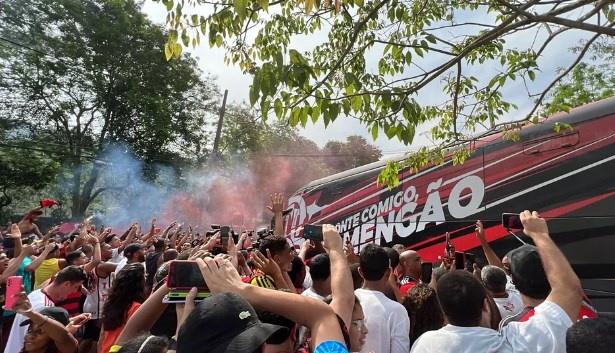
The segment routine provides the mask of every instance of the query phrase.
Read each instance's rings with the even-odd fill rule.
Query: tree
[[[125,144],[143,161],[181,166],[207,153],[207,132],[202,127],[216,105],[216,88],[202,77],[194,59],[187,57],[168,63],[160,55],[165,43],[165,35],[162,29],[149,22],[134,1],[92,0],[29,1],[9,0],[0,9],[0,44],[0,119],[19,121],[23,127],[19,131],[27,140],[36,141],[39,148],[53,151],[58,162],[68,169],[72,217],[81,217],[96,198],[108,189],[98,182],[106,164],[100,157],[108,146],[118,142]]]
[[[360,136],[353,135],[347,137],[346,142],[334,141],[330,141],[324,146],[323,151],[327,158],[326,159],[328,165],[334,170],[338,172],[354,168],[377,161],[382,157],[382,153],[378,147],[369,144],[366,139]]]
[[[15,197],[19,197],[26,190],[40,190],[55,178],[59,165],[44,154],[34,148],[25,149],[21,147],[23,141],[17,138],[9,136],[7,132],[10,128],[16,128],[8,121],[0,121],[0,158],[0,204],[0,215],[2,215],[4,208],[10,205]]]
[[[248,107],[240,105],[230,107],[225,117],[221,145],[221,152],[229,170],[233,169],[233,164],[245,165],[258,180],[253,184],[257,188],[262,189],[262,194],[266,195],[272,192],[282,192],[289,195],[307,183],[337,172],[326,163],[328,159],[314,142],[299,135],[297,129],[279,121],[267,122],[257,116],[255,112]]]
[[[456,146],[454,162],[462,162],[468,155],[470,142],[505,128],[517,127],[542,113],[540,108],[549,91],[581,62],[592,44],[601,38],[615,35],[615,5],[609,0],[370,0],[321,1],[215,0],[162,0],[168,11],[167,22],[170,28],[166,49],[167,58],[178,57],[182,45],[198,45],[202,35],[211,46],[224,47],[228,50],[227,61],[254,75],[250,95],[251,103],[259,106],[265,117],[273,111],[278,118],[286,120],[293,126],[306,124],[308,120],[322,120],[326,125],[342,115],[354,116],[370,128],[375,139],[382,129],[388,139],[396,138],[407,145],[413,142],[417,125],[431,123],[432,140],[437,144],[435,149],[422,148],[410,157],[408,162],[417,167],[444,158],[444,151]],[[585,41],[575,57],[558,75],[548,75],[538,61],[554,48],[555,39],[575,32]],[[518,109],[508,97],[520,81],[527,83],[536,80],[540,82],[528,95],[535,102],[527,114],[514,121],[501,121]],[[316,34],[325,34],[326,39],[303,52],[297,50],[296,42]],[[441,100],[429,103],[417,99],[431,88],[443,93]],[[368,65],[368,57],[380,57],[376,68]],[[383,179],[397,175],[389,172]]]
[[[606,41],[608,42],[597,43],[592,47],[593,58],[593,62],[585,62],[578,65],[573,69],[571,75],[557,85],[549,96],[544,108],[545,114],[552,114],[566,110],[613,96],[615,93],[615,43]],[[572,51],[577,51],[581,49],[576,47]]]

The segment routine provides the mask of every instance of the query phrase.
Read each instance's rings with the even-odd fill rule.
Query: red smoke
[[[244,167],[220,170],[215,172],[206,169],[196,172],[192,177],[205,180],[202,187],[189,186],[189,191],[180,192],[171,197],[163,208],[158,222],[164,226],[173,220],[177,220],[185,224],[198,225],[201,232],[212,224],[232,225],[235,230],[250,229],[269,224],[272,214],[265,208],[270,202],[270,195],[275,192],[282,192],[286,199],[304,185],[314,180],[328,175],[329,171],[318,158],[303,157],[297,158],[266,155],[253,155]]]

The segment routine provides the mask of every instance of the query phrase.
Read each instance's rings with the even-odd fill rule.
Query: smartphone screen
[[[323,240],[323,236],[322,225],[309,225],[309,224],[304,226],[303,233],[303,238],[308,240],[321,241]]]
[[[197,263],[193,261],[182,261],[176,260],[171,262],[169,269],[169,272],[167,280],[167,287],[174,289],[189,289],[196,286],[200,291],[208,289]]]
[[[458,270],[462,270],[465,269],[465,254],[462,252],[455,252],[455,265]]]
[[[430,283],[431,281],[432,274],[433,268],[433,263],[429,262],[424,262],[421,264],[422,272],[421,279],[423,283]]]
[[[223,247],[228,243],[228,238],[230,234],[230,227],[228,226],[221,226],[220,229],[220,242]]]
[[[509,213],[503,213],[502,216],[502,226],[507,229],[523,229],[523,226],[521,222],[519,214]]]

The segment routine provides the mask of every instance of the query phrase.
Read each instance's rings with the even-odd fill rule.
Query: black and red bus
[[[286,231],[291,242],[298,246],[302,241],[302,229],[305,224],[334,224],[346,239],[350,239],[356,250],[369,243],[391,246],[401,244],[418,251],[426,261],[434,261],[444,253],[445,235],[448,231],[456,250],[472,253],[479,257],[483,255],[474,231],[476,220],[482,220],[485,225],[487,238],[500,257],[521,242],[501,226],[501,213],[517,213],[526,209],[539,211],[542,216],[548,219],[552,237],[565,254],[582,280],[587,293],[600,311],[615,311],[615,97],[555,115],[539,124],[526,126],[519,132],[520,140],[515,142],[496,134],[479,140],[470,158],[460,165],[454,165],[449,158],[439,165],[428,166],[417,172],[405,169],[399,173],[400,185],[392,189],[377,185],[376,180],[386,161],[377,162],[314,181],[297,191],[289,200],[291,211],[286,220]],[[573,127],[555,132],[555,124]],[[520,240],[530,240],[519,233]]]

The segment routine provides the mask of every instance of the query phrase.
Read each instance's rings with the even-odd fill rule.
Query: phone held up
[[[423,262],[421,265],[422,274],[421,277],[421,281],[424,283],[430,283],[431,281],[432,274],[433,268],[433,263],[429,262]]]
[[[307,224],[304,226],[303,233],[303,238],[307,240],[318,241],[323,241],[323,230],[322,225],[313,225]]]
[[[7,279],[6,293],[5,300],[5,308],[12,308],[14,305],[16,300],[15,295],[19,294],[22,290],[23,281],[21,276],[12,276]]]
[[[191,288],[196,287],[198,291],[195,300],[195,302],[201,301],[211,295],[206,283],[199,268],[197,263],[195,261],[175,260],[169,264],[169,271],[167,279],[167,286],[170,291],[163,299],[163,303],[184,303]]]
[[[519,214],[511,213],[503,213],[502,216],[502,226],[508,230],[513,229],[523,229],[523,226],[521,222]]]

